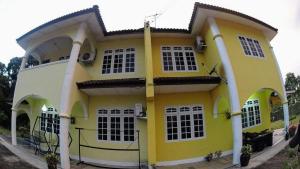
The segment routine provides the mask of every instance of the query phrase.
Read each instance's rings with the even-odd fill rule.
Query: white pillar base
[[[240,159],[242,144],[242,128],[241,115],[234,115],[233,117],[232,115],[232,120],[233,138],[233,165],[240,164]]]
[[[11,119],[11,133],[12,145],[17,145],[16,134],[16,118],[17,114],[16,110],[12,110]]]
[[[289,126],[289,114],[288,103],[287,102],[283,104],[284,118],[284,126],[286,130]]]
[[[61,167],[63,169],[70,169],[70,165],[69,150],[69,128],[70,120],[69,118],[64,116],[60,116],[60,136],[59,141],[60,145],[60,149]]]

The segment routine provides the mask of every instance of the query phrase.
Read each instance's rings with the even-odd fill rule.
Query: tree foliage
[[[17,79],[17,76],[22,62],[22,58],[20,57],[16,57],[12,58],[8,64],[7,69],[8,76],[10,84],[10,97],[13,97],[13,95]]]

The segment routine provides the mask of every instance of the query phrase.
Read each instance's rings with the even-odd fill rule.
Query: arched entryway
[[[16,144],[17,139],[15,137],[20,136],[24,138],[23,140],[35,145],[38,150],[36,151],[47,151],[51,150],[58,149],[59,136],[60,124],[60,120],[59,115],[56,108],[52,105],[50,100],[38,95],[28,95],[23,97],[13,105],[12,112],[12,142]],[[17,136],[17,130],[19,134]]]

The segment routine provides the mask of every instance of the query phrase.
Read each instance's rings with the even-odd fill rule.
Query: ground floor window
[[[261,115],[260,111],[259,102],[258,100],[248,100],[245,104],[242,109],[242,126],[243,128],[247,128],[261,124]]]
[[[170,141],[175,140],[187,140],[191,139],[204,137],[205,134],[204,129],[204,116],[203,107],[198,105],[194,106],[185,106],[167,107],[165,110],[165,116],[166,136],[166,140]]]
[[[43,131],[49,132],[53,132],[57,134],[59,134],[59,130],[60,120],[59,116],[55,109],[51,107],[46,108],[44,105],[41,113],[40,122],[40,129]]]
[[[135,124],[134,109],[120,109],[117,108],[113,109],[99,109],[97,112],[97,118],[98,140],[106,141],[110,141],[131,142],[135,140]]]

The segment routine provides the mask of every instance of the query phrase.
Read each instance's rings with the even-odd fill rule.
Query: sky
[[[145,17],[158,13],[161,13],[156,22],[156,27],[183,28],[187,29],[191,18],[193,8],[195,1],[191,0],[98,0],[30,0],[0,0],[0,19],[1,23],[0,36],[0,62],[7,64],[12,57],[22,57],[25,52],[16,42],[16,39],[32,29],[42,24],[61,16],[83,9],[92,7],[94,5],[98,5],[103,20],[108,31],[139,28],[143,27]],[[279,29],[278,33],[271,42],[275,52],[283,76],[290,71],[300,76],[300,55],[298,51],[300,47],[300,43],[298,39],[300,36],[300,0],[201,0],[197,2],[215,5],[237,11],[249,15],[269,24]]]

